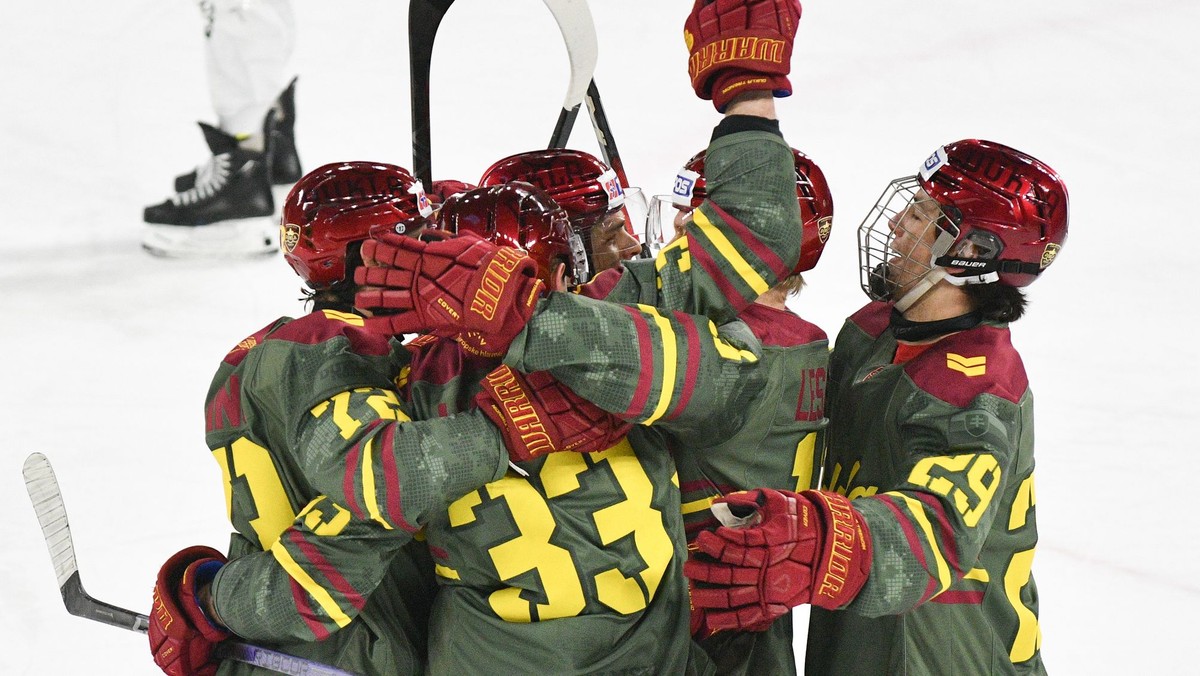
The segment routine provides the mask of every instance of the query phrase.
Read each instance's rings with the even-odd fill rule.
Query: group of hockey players
[[[218,645],[233,637],[360,674],[795,674],[791,608],[811,605],[804,669],[809,674],[1044,674],[1032,560],[1036,543],[1032,397],[1007,325],[1024,314],[1024,288],[1052,263],[1066,238],[1068,202],[1063,181],[1045,163],[999,143],[968,139],[939,147],[914,175],[893,181],[859,228],[861,284],[871,301],[848,318],[831,351],[825,333],[786,306],[819,260],[832,226],[833,198],[818,164],[782,139],[773,97],[789,95],[790,50],[802,9],[796,0],[698,0],[684,24],[692,86],[724,115],[706,149],[687,162],[676,182],[675,238],[649,257],[637,240],[616,172],[586,152],[550,149],[519,153],[493,163],[476,183],[438,182],[429,191],[403,167],[377,162],[330,163],[300,177],[283,204],[279,238],[286,260],[308,286],[311,314],[275,320],[236,345],[221,363],[206,398],[206,441],[221,469],[233,536],[227,553],[196,545],[169,557],[155,582],[149,635],[154,660],[167,674],[251,673],[257,668],[219,657]]]

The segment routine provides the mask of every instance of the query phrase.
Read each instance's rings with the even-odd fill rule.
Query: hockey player
[[[315,312],[297,319],[281,318],[240,343],[228,354],[213,380],[206,407],[206,439],[222,472],[229,516],[235,528],[228,559],[209,547],[189,547],[170,558],[158,575],[149,635],[156,662],[169,674],[213,673],[212,647],[231,633],[362,674],[420,673],[424,670],[426,625],[434,587],[431,562],[424,544],[412,541],[413,534],[433,514],[469,490],[504,476],[508,461],[531,458],[521,453],[607,449],[626,427],[602,413],[575,423],[568,437],[553,423],[590,407],[543,379],[526,404],[542,414],[548,444],[507,453],[504,440],[513,433],[499,429],[478,410],[440,419],[412,423],[393,390],[404,378],[408,352],[395,342],[362,329],[364,320],[348,304],[357,288],[347,276],[371,227],[417,231],[430,207],[418,183],[400,167],[368,163],[344,163],[324,166],[302,179],[288,197],[281,226],[286,260],[310,287]],[[541,395],[570,409],[555,415],[545,414]],[[222,665],[222,674],[250,668],[233,662]],[[536,290],[540,285],[521,276],[516,282]]]
[[[805,667],[809,674],[1042,674],[1037,590],[1030,571],[1037,539],[1033,479],[1033,402],[1022,361],[1011,343],[1008,324],[1024,314],[1023,287],[1032,283],[1056,258],[1068,234],[1068,196],[1062,180],[1049,166],[1024,153],[990,141],[964,140],[937,149],[914,176],[894,180],[859,229],[862,288],[873,301],[847,319],[832,353],[828,392],[829,438],[822,492],[756,490],[723,498],[724,509],[749,528],[724,528],[699,536],[697,546],[718,562],[690,561],[687,570],[697,580],[730,584],[734,608],[723,615],[731,627],[763,621],[801,603],[813,603]]]
[[[654,261],[629,261],[616,274],[621,281],[612,287],[624,300],[647,303],[635,309],[569,294],[550,294],[518,336],[521,324],[507,319],[500,303],[489,303],[487,316],[466,311],[467,289],[455,290],[420,282],[424,266],[435,246],[383,239],[367,246],[367,268],[355,277],[360,283],[388,285],[389,278],[403,285],[386,303],[382,293],[357,301],[371,308],[402,308],[405,312],[387,319],[391,331],[429,328],[460,339],[474,332],[486,332],[493,352],[512,342],[505,362],[523,370],[550,369],[588,398],[636,422],[661,425],[682,441],[702,447],[746,429],[748,411],[763,387],[753,337],[741,323],[722,326],[654,308],[701,308],[727,321],[796,266],[801,221],[793,154],[779,135],[771,96],[751,89],[728,101],[727,118],[717,128],[711,148],[713,199],[700,207],[685,238]],[[665,441],[656,431],[636,426],[629,436],[638,458],[661,456]],[[470,643],[477,632],[456,632],[451,654],[473,656],[482,646]],[[603,197],[603,188],[594,180],[571,186]],[[561,187],[569,184],[569,171],[553,184]],[[789,469],[795,457],[795,445],[788,452]],[[780,13],[774,5],[769,13],[776,22]],[[553,152],[542,159],[553,162]]]
[[[584,283],[603,271],[617,267],[624,261],[636,258],[642,251],[641,245],[631,233],[626,202],[626,193],[613,170],[589,153],[570,149],[549,149],[519,153],[499,160],[486,170],[479,182],[480,186],[498,185],[514,181],[528,182],[543,190],[557,203],[566,210],[571,226],[582,240],[586,251],[588,270],[577,282]]]
[[[735,436],[702,444],[673,444],[671,449],[679,471],[683,510],[689,542],[701,531],[717,526],[709,508],[716,498],[732,492],[759,487],[798,490],[816,488],[823,446],[825,377],[828,365],[828,341],[824,331],[791,311],[785,302],[799,293],[804,284],[803,273],[816,267],[832,229],[833,203],[827,181],[818,165],[800,151],[792,149],[795,165],[795,188],[802,218],[801,258],[790,274],[738,314],[762,344],[761,366],[767,384]],[[713,659],[719,674],[795,674],[791,613],[747,631],[716,631],[709,625],[703,607],[693,614],[692,628],[698,642]],[[674,204],[678,209],[675,240],[686,235],[687,217],[708,198],[703,150],[685,164],[675,182]],[[709,593],[700,589],[692,591],[694,596]]]
[[[199,123],[212,157],[192,171],[175,178],[173,194],[163,202],[145,207],[142,246],[151,254],[172,257],[233,257],[271,254],[278,249],[272,185],[291,185],[302,176],[294,136],[296,79],[287,82],[287,68],[296,38],[291,0],[200,0],[199,5],[204,19],[205,50],[210,98],[217,116],[217,125]]]
[[[430,623],[430,672],[437,674],[521,673],[530,670],[552,674],[615,673],[683,673],[688,664],[687,591],[681,568],[685,555],[674,468],[666,454],[634,454],[638,439],[619,438],[609,448],[564,462],[547,456],[516,463],[506,476],[466,495],[430,521],[425,529],[440,585]],[[578,233],[569,226],[565,210],[531,184],[513,182],[473,190],[450,198],[438,213],[439,224],[460,237],[478,236],[529,252],[550,289],[563,290],[586,270],[586,258]],[[459,340],[428,335],[408,343],[413,355],[407,385],[401,391],[416,416],[451,415],[478,408],[504,428],[520,424],[534,430],[528,415],[507,419],[524,396],[498,354],[469,336]],[[531,387],[547,375],[529,374]]]

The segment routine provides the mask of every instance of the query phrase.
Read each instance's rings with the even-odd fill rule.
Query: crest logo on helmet
[[[299,242],[301,233],[301,229],[299,225],[289,223],[281,225],[281,229],[280,242],[285,252],[292,253],[295,249]]]
[[[817,223],[817,234],[819,239],[822,244],[826,243],[831,233],[832,227],[832,216],[827,216],[819,219]]]
[[[1048,243],[1046,246],[1041,258],[1040,265],[1041,269],[1044,269],[1050,266],[1056,258],[1061,248],[1061,245],[1053,243]]]

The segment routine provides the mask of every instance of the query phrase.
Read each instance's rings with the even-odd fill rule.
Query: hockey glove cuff
[[[476,397],[476,403],[482,412],[499,427],[512,461],[523,462],[551,452],[568,451],[583,453],[607,450],[624,438],[631,426],[578,395],[544,371],[523,375],[507,366],[500,366],[487,375],[481,383],[483,389]]]
[[[693,543],[697,552],[685,565],[685,574],[697,584],[692,600],[694,606],[706,609],[707,625],[713,629],[738,629],[763,628],[795,606],[806,603],[829,609],[841,608],[853,600],[867,580],[871,563],[871,541],[867,524],[845,497],[826,491],[806,491],[800,494],[763,488],[728,495],[714,502],[713,510],[724,523],[736,523],[735,527],[723,526],[711,532],[701,532]],[[712,584],[716,589],[702,588]]]

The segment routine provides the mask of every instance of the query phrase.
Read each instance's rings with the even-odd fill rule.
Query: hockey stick
[[[430,74],[433,46],[440,23],[454,0],[410,0],[408,18],[412,122],[413,172],[427,187],[432,186],[430,86]],[[567,94],[552,139],[551,147],[560,147],[566,142],[594,71],[597,55],[597,45],[594,26],[586,0],[543,0],[556,20],[566,46],[571,71]],[[561,137],[561,143],[556,142]]]
[[[594,78],[587,87],[586,101],[598,143],[605,162],[613,169],[622,185],[626,188],[630,186],[623,164],[618,152],[608,119],[604,111]]]
[[[570,77],[567,94],[549,145],[550,148],[562,148],[566,145],[590,81],[594,73],[598,55],[598,46],[595,27],[586,0],[543,0],[558,25],[567,49],[570,66]]]
[[[149,628],[149,618],[145,615],[96,600],[84,591],[75,557],[74,548],[61,491],[49,461],[42,453],[32,453],[23,463],[23,475],[54,566],[64,604],[71,615],[146,634]],[[325,676],[354,676],[350,672],[295,656],[235,641],[225,641],[219,647],[218,657],[246,663],[283,674]]]
[[[410,0],[408,22],[410,73],[412,142],[414,175],[423,182],[426,190],[432,189],[430,102],[430,71],[433,47],[437,31],[444,16],[455,0]]]

